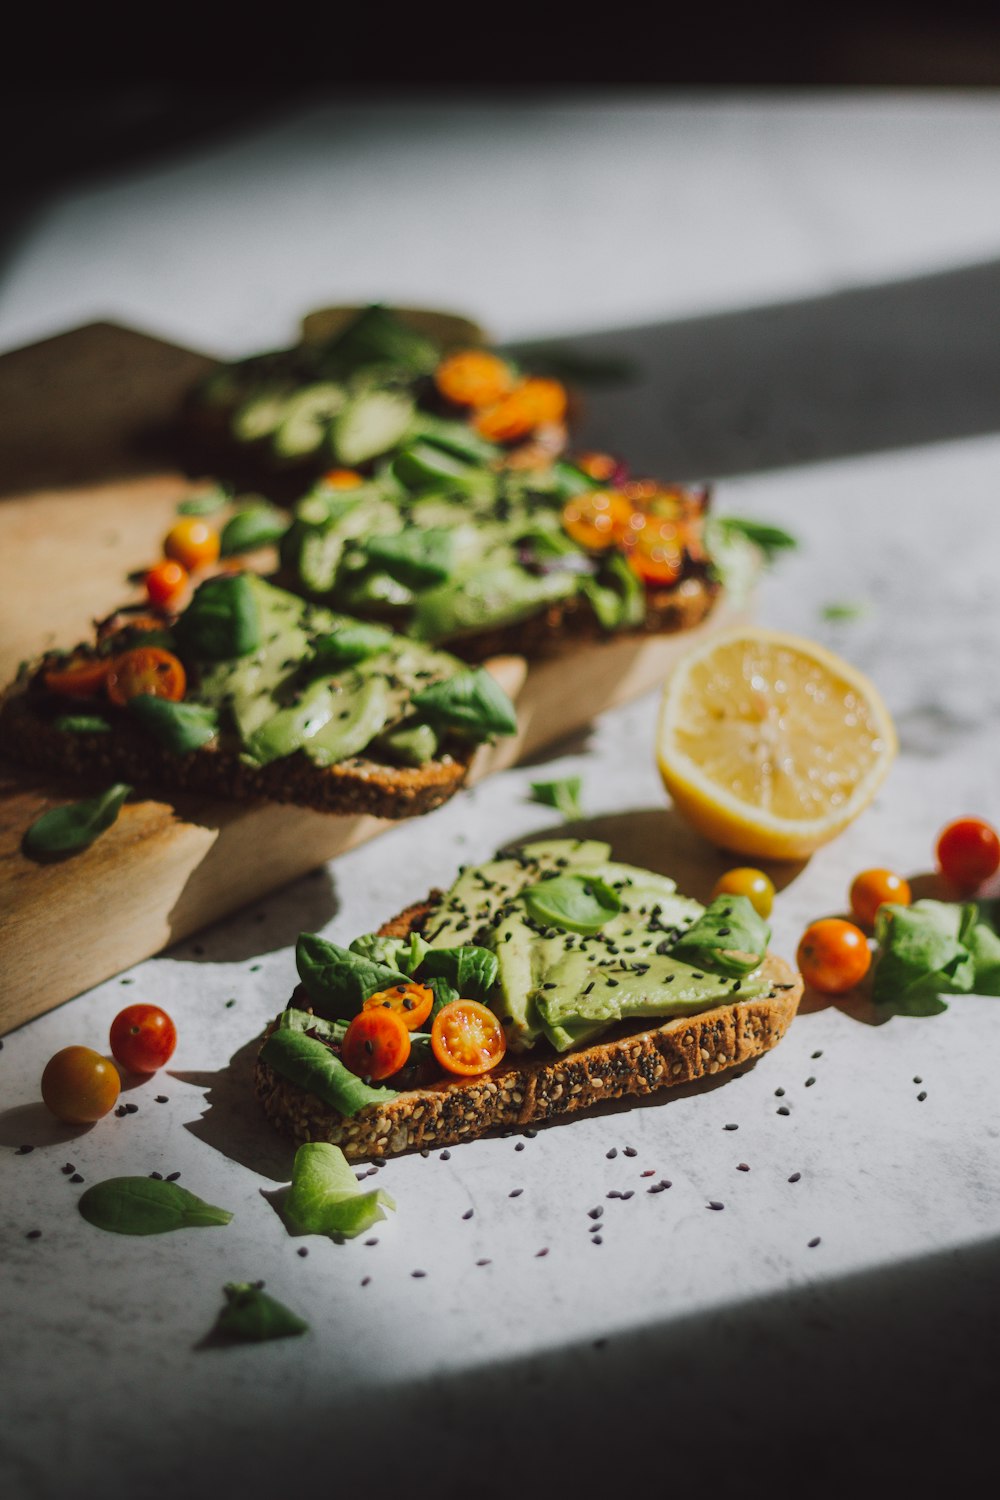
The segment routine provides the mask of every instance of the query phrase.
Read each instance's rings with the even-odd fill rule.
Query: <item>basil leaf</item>
[[[314,644],[315,657],[313,665],[331,671],[358,663],[382,652],[392,645],[395,638],[390,630],[374,624],[363,622],[350,622],[329,633],[318,637]]]
[[[72,713],[65,713],[57,716],[52,722],[52,727],[64,733],[105,733],[110,732],[111,725],[102,717],[96,714]]]
[[[762,551],[767,562],[771,562],[779,552],[797,548],[798,542],[792,534],[776,526],[730,515],[713,517],[714,527],[726,539],[736,536],[750,541]]]
[[[126,784],[115,784],[99,795],[44,812],[29,828],[22,839],[22,849],[25,854],[33,857],[77,852],[86,848],[115,822],[123,804],[134,788]]]
[[[176,702],[147,695],[141,695],[129,701],[129,710],[145,729],[167,749],[177,755],[187,754],[202,747],[218,734],[218,717],[215,710],[205,705],[186,702]]]
[[[714,899],[706,910],[681,936],[669,951],[670,956],[717,973],[742,977],[760,966],[766,953],[771,931],[747,897],[740,895],[724,895]]]
[[[220,535],[220,555],[224,557],[248,551],[279,541],[289,526],[289,518],[284,512],[266,503],[259,503],[237,511],[226,523]]]
[[[532,782],[530,788],[533,801],[556,808],[567,820],[583,818],[584,814],[580,802],[580,796],[582,781],[578,775],[550,781]]]
[[[258,613],[249,576],[241,574],[215,576],[201,584],[188,607],[177,621],[176,632],[189,655],[211,661],[243,657],[255,650],[261,642]]]
[[[421,962],[416,976],[420,982],[435,977],[443,979],[463,997],[484,1001],[496,982],[499,966],[497,955],[490,950],[474,945],[465,945],[452,948],[428,949]]]
[[[577,874],[564,874],[546,879],[525,889],[522,893],[530,918],[544,926],[554,926],[568,931],[587,934],[596,932],[623,908],[618,894],[600,877]]]
[[[394,1209],[395,1202],[383,1189],[361,1191],[354,1173],[340,1148],[325,1142],[310,1142],[299,1147],[294,1160],[291,1187],[282,1207],[283,1216],[297,1232],[352,1237],[360,1234],[385,1217],[383,1206]]]
[[[296,944],[296,965],[299,976],[313,1004],[329,1017],[348,1019],[356,1015],[369,995],[405,982],[407,976],[383,963],[339,946],[315,934],[301,933]]]
[[[423,529],[412,528],[396,533],[369,536],[363,546],[368,558],[383,570],[408,587],[415,588],[442,583],[447,579],[453,567],[453,533],[444,527]]]
[[[229,491],[224,486],[215,486],[209,489],[189,496],[180,501],[177,506],[177,513],[181,515],[203,516],[217,513],[229,500]]]
[[[88,1222],[108,1232],[131,1235],[149,1235],[190,1227],[210,1227],[226,1225],[233,1218],[232,1213],[209,1204],[175,1183],[144,1177],[121,1177],[106,1180],[87,1189],[78,1201],[79,1211]]]
[[[435,684],[412,697],[413,706],[434,723],[440,723],[481,739],[491,734],[514,734],[517,729],[516,711],[508,696],[488,671],[477,667]]]
[[[908,906],[885,902],[876,912],[875,935],[879,950],[873,974],[872,993],[874,1002],[899,1014],[922,1016],[942,1013],[948,1007],[941,995],[970,992],[974,986],[976,962],[965,941],[976,927],[977,908],[974,903],[956,904],[922,899]]]
[[[351,1117],[370,1104],[380,1104],[397,1096],[395,1091],[386,1087],[373,1088],[346,1067],[321,1040],[294,1029],[276,1029],[267,1038],[260,1051],[260,1059],[304,1091],[312,1094],[345,1116]]]
[[[216,1320],[210,1336],[233,1342],[261,1342],[273,1339],[299,1335],[309,1330],[308,1323],[263,1290],[259,1284],[243,1283],[231,1283],[224,1286],[225,1303]]]

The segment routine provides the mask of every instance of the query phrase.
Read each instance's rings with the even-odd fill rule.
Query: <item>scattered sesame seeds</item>
[[[724,1209],[724,1205],[721,1201],[715,1200],[710,1200],[706,1205],[709,1209],[717,1211]]]
[[[808,1242],[808,1248],[814,1248],[818,1246],[821,1242],[820,1237],[816,1236]]]
[[[784,1116],[789,1116],[791,1112],[788,1106],[783,1105],[778,1107],[776,1114]]]
[[[616,1158],[618,1153],[616,1148],[610,1148],[606,1153],[606,1159],[611,1160]]]
[[[810,1076],[805,1080],[804,1087],[810,1087],[814,1085],[817,1079],[813,1076]]]
[[[624,1148],[624,1156],[631,1158],[635,1158],[638,1154],[637,1149],[633,1147],[628,1146]]]
[[[927,1097],[927,1093],[924,1089],[916,1096],[918,1101],[919,1102],[923,1102]]]
[[[474,1211],[471,1207],[462,1214],[462,1220],[468,1220],[472,1218],[474,1213]]]
[[[738,1124],[734,1123],[728,1123],[723,1126],[724,1131],[734,1131],[739,1128]]]
[[[35,1149],[33,1145],[25,1143],[17,1146],[15,1154],[20,1155],[26,1155],[31,1153]]]
[[[300,1246],[297,1251],[297,1255],[302,1258],[308,1257],[309,1252],[308,1247],[304,1246]]]
[[[411,1272],[411,1278],[420,1279],[425,1277],[427,1273],[421,1269],[416,1269]]]
[[[25,1237],[30,1240],[34,1240],[40,1238],[42,1234],[41,1229],[33,1229],[28,1231]]]
[[[508,1193],[509,1198],[516,1198],[522,1195],[523,1191],[522,1187],[512,1190]]]
[[[794,1183],[798,1182],[801,1178],[801,1173],[797,1171],[787,1178],[788,1183]]]
[[[750,1168],[749,1164],[742,1162],[737,1164],[737,1170],[745,1172],[749,1172]]]

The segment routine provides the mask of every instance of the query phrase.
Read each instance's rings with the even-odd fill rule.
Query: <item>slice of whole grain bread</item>
[[[802,977],[779,957],[768,953],[762,970],[771,987],[766,994],[652,1026],[632,1021],[618,1025],[596,1044],[560,1055],[549,1049],[508,1056],[491,1072],[475,1078],[444,1078],[430,1086],[412,1089],[346,1117],[280,1075],[258,1058],[255,1069],[255,1091],[269,1120],[297,1142],[325,1141],[339,1146],[349,1160],[457,1144],[499,1128],[518,1127],[572,1113],[624,1096],[641,1095],[695,1080],[747,1062],[775,1046],[794,1018],[802,993]],[[381,935],[402,937],[421,926],[438,895],[407,909],[380,929]]]

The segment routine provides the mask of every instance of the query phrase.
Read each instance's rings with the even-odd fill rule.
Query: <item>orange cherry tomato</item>
[[[342,468],[336,468],[326,472],[323,476],[323,482],[327,487],[337,489],[353,489],[361,486],[364,482],[362,476],[354,470]]]
[[[564,506],[561,519],[563,527],[573,540],[589,550],[602,551],[621,544],[631,525],[634,508],[620,493],[612,490],[594,490],[575,497]]]
[[[772,881],[763,871],[750,867],[736,867],[726,872],[716,881],[712,897],[723,895],[742,895],[746,897],[760,916],[766,919],[772,911],[775,889]]]
[[[500,400],[478,411],[475,420],[475,426],[481,435],[493,441],[503,443],[523,438],[540,426],[562,422],[566,412],[567,402],[565,390],[558,381],[536,377],[525,381]]]
[[[110,1030],[110,1042],[111,1050],[117,1062],[129,1072],[150,1074],[161,1067],[171,1058],[176,1046],[176,1027],[168,1014],[154,1004],[138,1003],[125,1008],[115,1017]]]
[[[798,966],[807,984],[823,995],[842,995],[853,989],[864,977],[870,967],[871,954],[865,934],[855,925],[839,918],[826,918],[813,923],[806,930],[799,944],[797,956]]]
[[[170,610],[184,595],[189,585],[189,576],[187,571],[177,560],[165,559],[152,567],[146,574],[144,581],[148,599],[154,607],[164,610]]]
[[[449,402],[478,409],[492,405],[508,394],[514,385],[514,376],[508,364],[497,355],[487,350],[472,349],[458,351],[445,358],[437,368],[433,379],[439,391]]]
[[[574,466],[591,478],[599,483],[605,483],[612,479],[619,467],[619,462],[612,455],[598,452],[584,452],[573,459]]]
[[[662,519],[654,515],[636,511],[624,544],[627,559],[632,569],[645,584],[655,587],[669,586],[677,580],[682,570],[684,558],[684,540],[682,530],[675,521]]]
[[[911,899],[911,891],[908,882],[893,871],[883,868],[873,868],[862,872],[851,883],[849,899],[852,912],[859,923],[867,927],[874,926],[876,913],[882,904],[888,902],[909,906]]]
[[[72,1124],[89,1124],[101,1119],[114,1107],[120,1092],[120,1078],[113,1063],[88,1047],[78,1046],[65,1047],[50,1059],[43,1072],[41,1083],[42,1098],[49,1110],[61,1121]]]
[[[52,692],[69,697],[88,697],[96,695],[103,689],[111,664],[110,658],[81,656],[73,658],[64,666],[44,671],[44,683]]]
[[[988,823],[978,818],[961,818],[947,825],[938,838],[936,848],[937,866],[944,878],[961,893],[971,894],[1000,867],[1000,840],[995,829]]]
[[[377,1081],[388,1077],[399,1071],[408,1060],[411,1047],[409,1030],[399,1014],[392,1010],[376,1007],[371,1009],[364,1009],[350,1022],[341,1047],[341,1060],[348,1069],[362,1077]]]
[[[218,560],[220,551],[220,537],[217,530],[200,517],[182,517],[168,532],[163,544],[165,556],[179,563],[189,571],[211,565]]]
[[[430,1014],[434,1001],[433,989],[411,981],[371,995],[364,1001],[363,1010],[380,1008],[398,1016],[411,1031],[419,1028]]]
[[[438,1062],[446,1071],[465,1076],[474,1076],[489,1071],[500,1062],[506,1052],[506,1037],[498,1017],[486,1006],[473,1000],[459,999],[444,1006],[434,1019],[431,1034],[432,1051]]]
[[[176,702],[183,699],[186,688],[186,675],[183,665],[177,657],[167,650],[157,647],[137,647],[113,659],[106,681],[108,698],[119,706],[124,706],[133,698],[144,695],[159,697]]]

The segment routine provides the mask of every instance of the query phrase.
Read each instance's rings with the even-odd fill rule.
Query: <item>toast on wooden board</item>
[[[598,1040],[558,1052],[543,1036],[528,1050],[509,1050],[493,1069],[474,1077],[455,1077],[432,1065],[414,1086],[388,1090],[383,1101],[375,1098],[351,1114],[345,1114],[271,1063],[268,1042],[282,1018],[268,1028],[255,1070],[255,1091],[266,1115],[277,1128],[298,1142],[321,1140],[339,1146],[350,1160],[457,1144],[501,1128],[522,1127],[579,1112],[610,1100],[645,1095],[745,1064],[778,1044],[794,1017],[802,994],[802,977],[783,960],[766,950],[750,981],[729,983],[740,998],[649,1022],[632,1018],[605,1027]],[[406,939],[432,932],[448,900],[436,891],[379,928],[380,938]],[[289,1004],[311,1008],[306,988],[300,984]],[[300,1010],[297,1024],[308,1024]]]

